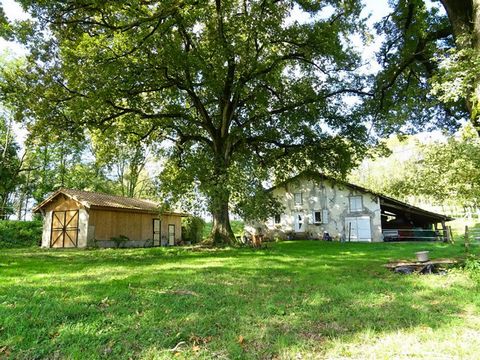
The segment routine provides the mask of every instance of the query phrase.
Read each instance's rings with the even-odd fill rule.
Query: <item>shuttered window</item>
[[[294,199],[295,205],[301,205],[303,204],[302,193],[294,193]]]
[[[350,212],[358,212],[363,210],[362,200],[362,196],[353,196],[349,197],[349,202]]]

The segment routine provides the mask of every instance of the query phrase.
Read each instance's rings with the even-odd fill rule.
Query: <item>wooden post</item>
[[[467,226],[466,224],[465,229],[464,241],[465,251],[468,252],[469,252],[470,245],[469,240],[468,224]]]
[[[443,221],[441,222],[443,231],[443,236],[444,242],[449,242],[450,239],[448,238],[450,237],[448,231],[448,229],[446,225],[445,221]]]
[[[348,240],[350,243],[351,239],[351,222],[349,222],[349,231]]]
[[[448,228],[449,239],[449,243],[454,244],[454,239],[452,230],[451,226],[446,227]]]

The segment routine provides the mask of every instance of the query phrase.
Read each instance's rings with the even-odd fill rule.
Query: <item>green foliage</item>
[[[22,221],[0,220],[0,248],[15,248],[26,247],[39,246],[41,242],[42,230],[42,221]]]
[[[90,134],[92,142],[92,148],[95,158],[96,165],[108,170],[114,186],[115,192],[123,196],[132,197],[154,197],[155,193],[154,184],[149,174],[146,170],[146,166],[148,159],[148,154],[153,146],[140,138],[136,134],[124,134],[136,125],[126,117],[125,124],[118,124],[124,130],[118,131],[113,131],[114,129],[93,130]]]
[[[432,79],[432,93],[444,102],[457,102],[461,99],[464,99],[474,95],[477,79],[477,75],[480,70],[480,57],[477,49],[466,48],[468,49],[452,49],[447,53],[439,58],[439,70]],[[470,101],[475,103],[479,102],[475,98],[471,98]]]
[[[6,89],[19,117],[34,119],[37,128],[60,127],[79,133],[85,127],[113,136],[133,134],[161,145],[167,159],[161,178],[162,198],[172,204],[188,194],[202,193],[218,226],[213,228],[218,238],[228,242],[231,235],[228,213],[230,208],[253,215],[261,214],[252,207],[264,207],[263,199],[251,201],[262,190],[262,182],[272,176],[284,177],[309,167],[343,173],[356,162],[368,142],[367,129],[356,106],[345,106],[346,98],[367,96],[365,81],[357,75],[360,57],[346,41],[352,34],[364,31],[360,3],[353,1],[314,2],[310,1],[186,1],[178,3],[170,1],[133,2],[127,7],[119,1],[94,2],[90,5],[28,1],[21,2],[34,20],[17,25],[13,35],[32,49],[24,68],[20,67],[15,76],[6,76]],[[294,10],[311,16],[306,23],[290,20]]]
[[[187,241],[193,244],[200,242],[203,238],[204,231],[205,225],[205,221],[201,217],[193,216],[182,219],[182,236],[184,241]]]
[[[438,6],[428,6],[424,0],[397,0],[391,2],[393,12],[376,24],[377,34],[385,37],[381,48],[377,55],[377,61],[382,65],[382,69],[375,76],[374,95],[368,105],[366,110],[375,120],[381,122],[380,126],[387,135],[391,131],[413,133],[420,127],[440,127],[452,130],[457,126],[457,118],[465,116],[467,112],[462,102],[449,100],[443,103],[430,92],[429,80],[435,73],[438,63],[437,56],[441,56],[448,49],[454,46],[451,35],[452,30],[448,17]]]
[[[480,139],[471,125],[466,125],[461,132],[442,141],[427,143],[421,143],[413,137],[403,142],[389,140],[388,145],[393,153],[387,157],[378,157],[373,161],[369,161],[355,171],[351,177],[352,181],[378,192],[405,200],[414,197],[421,199],[432,204],[445,204],[463,207],[478,207],[480,203]]]
[[[15,359],[61,358],[88,359],[210,359],[220,357],[226,359],[362,359],[366,357],[382,359],[417,358],[448,358],[477,359],[480,342],[480,303],[478,284],[463,271],[453,271],[444,276],[403,276],[392,273],[382,266],[391,259],[410,259],[419,250],[429,250],[432,257],[455,257],[463,254],[462,246],[437,243],[363,244],[310,241],[272,243],[262,250],[224,248],[187,250],[180,248],[122,249],[50,251],[35,249],[3,250],[0,257],[0,356]]]
[[[472,279],[476,281],[480,284],[480,255],[476,255],[476,254],[471,253],[469,254],[468,254],[463,264],[463,269],[469,274]]]
[[[464,265],[465,270],[475,273],[480,276],[480,259],[478,256],[470,254],[466,259]]]
[[[110,240],[114,242],[116,246],[116,248],[120,248],[123,245],[128,241],[130,240],[127,236],[123,235],[118,235],[120,236],[115,236],[110,238]]]
[[[0,117],[0,219],[6,219],[13,211],[12,196],[17,186],[24,181],[21,173],[22,161],[19,155],[19,146],[15,141],[12,133],[12,129],[6,118],[2,114]]]
[[[231,220],[231,224],[232,230],[235,236],[242,236],[244,233],[244,221],[240,220]],[[212,222],[207,222],[205,225],[203,233],[203,239],[207,239],[211,233],[212,226]]]

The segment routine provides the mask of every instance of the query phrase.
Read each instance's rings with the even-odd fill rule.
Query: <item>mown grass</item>
[[[151,359],[175,358],[270,359],[331,358],[378,359],[405,358],[478,358],[480,346],[480,305],[479,284],[461,270],[454,270],[445,275],[396,275],[381,266],[391,259],[410,258],[418,250],[431,250],[431,257],[462,256],[462,244],[450,245],[439,243],[396,243],[364,244],[299,241],[273,244],[262,250],[240,249],[197,250],[169,248],[73,251],[49,251],[37,249],[3,249],[0,256],[0,358],[70,358],[75,359],[128,358]]]

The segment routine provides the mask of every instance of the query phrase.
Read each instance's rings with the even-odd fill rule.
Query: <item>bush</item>
[[[123,245],[128,241],[130,240],[127,236],[123,235],[118,235],[120,236],[111,237],[110,240],[114,242],[116,246],[116,248],[120,248]]]
[[[22,221],[4,220],[0,220],[0,248],[12,248],[25,247],[38,246],[41,244],[42,230],[42,221],[34,220],[36,221]]]
[[[465,260],[464,264],[463,265],[464,270],[469,274],[472,279],[480,281],[480,257],[472,254],[469,254]]]
[[[183,224],[182,225],[182,233],[183,241],[194,243],[200,242],[203,238],[203,234],[205,225],[205,221],[202,218],[194,216],[182,219]]]

